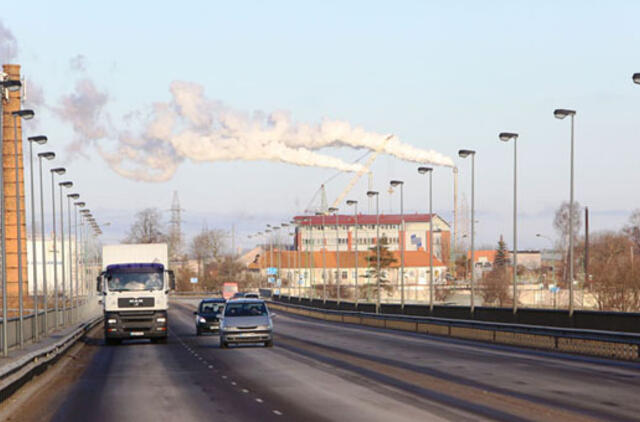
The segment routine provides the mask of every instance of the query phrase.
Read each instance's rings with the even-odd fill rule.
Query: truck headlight
[[[198,317],[198,322],[201,323],[206,323],[206,319],[202,317]]]
[[[164,317],[159,317],[155,320],[159,323],[164,323],[166,322],[166,318]]]
[[[116,324],[117,320],[112,318],[111,318],[107,320],[107,323],[110,324]]]

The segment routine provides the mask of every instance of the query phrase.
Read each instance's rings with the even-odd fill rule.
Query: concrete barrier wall
[[[586,333],[579,330],[555,330],[542,326],[537,327],[514,326],[509,324],[490,326],[474,326],[474,321],[457,321],[453,320],[427,321],[429,318],[399,316],[395,318],[391,315],[373,315],[364,313],[335,311],[320,309],[315,310],[280,302],[269,302],[269,308],[294,314],[328,321],[410,332],[436,336],[442,336],[546,350],[634,361],[640,360],[640,335],[622,334],[605,339],[598,339],[595,333]],[[607,332],[602,334],[607,338]],[[476,325],[483,324],[475,322]]]

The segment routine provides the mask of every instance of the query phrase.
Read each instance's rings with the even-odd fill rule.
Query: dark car
[[[245,293],[243,292],[237,292],[230,298],[233,299],[240,299],[245,297]]]
[[[224,298],[203,299],[198,306],[198,310],[194,312],[196,327],[196,333],[199,337],[203,332],[218,333],[220,329],[220,317],[223,313],[226,302]]]

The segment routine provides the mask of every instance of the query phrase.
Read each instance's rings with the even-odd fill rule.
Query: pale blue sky
[[[569,196],[569,122],[553,119],[553,108],[576,108],[576,199],[592,209],[592,230],[619,229],[640,201],[636,186],[640,177],[640,146],[637,141],[640,127],[640,87],[631,84],[631,74],[640,70],[640,3],[632,1],[589,2],[585,1],[404,2],[222,2],[114,1],[102,3],[73,1],[15,3],[3,11],[1,20],[17,37],[24,73],[43,88],[49,106],[71,90],[78,76],[69,72],[69,59],[81,53],[87,58],[87,75],[110,96],[109,111],[118,121],[123,115],[169,97],[168,85],[176,79],[204,84],[208,96],[247,111],[289,110],[296,120],[313,123],[325,118],[347,120],[374,132],[393,133],[414,146],[433,149],[453,157],[460,168],[460,192],[469,199],[469,163],[456,157],[458,148],[476,148],[478,232],[479,243],[494,243],[500,234],[511,240],[512,184],[512,146],[498,142],[498,131],[519,131],[520,247],[547,246],[534,233],[552,234],[553,210]],[[119,240],[135,210],[148,206],[169,209],[173,189],[179,190],[188,231],[198,230],[205,220],[209,227],[228,228],[233,220],[242,235],[259,230],[267,223],[280,223],[305,207],[317,188],[334,171],[262,162],[184,163],[170,182],[159,184],[135,182],[117,176],[93,151],[91,158],[78,158],[68,164],[69,176],[100,220],[114,222],[104,240]],[[373,167],[375,188],[385,191],[391,178],[405,179],[406,210],[426,210],[426,181],[415,172],[416,165],[381,156]],[[35,131],[49,135],[52,148],[61,154],[74,133],[42,108]],[[437,169],[434,179],[434,208],[448,218],[452,207],[451,170]],[[340,176],[327,187],[330,201],[348,182],[349,176]],[[361,151],[334,149],[323,151],[350,161],[361,155]],[[365,178],[348,197],[365,201]],[[388,194],[381,201],[385,212],[389,210]],[[398,211],[397,195],[393,196],[394,210]]]

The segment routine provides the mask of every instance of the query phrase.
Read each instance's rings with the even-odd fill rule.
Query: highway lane
[[[197,300],[174,300],[170,313],[170,339],[167,345],[156,345],[141,341],[129,342],[117,347],[104,347],[99,329],[90,335],[85,346],[56,374],[33,383],[32,392],[19,393],[15,404],[0,410],[0,416],[13,414],[15,420],[79,420],[79,414],[98,421],[162,420],[303,420],[406,421],[427,420],[637,420],[640,404],[636,397],[640,383],[640,365],[532,351],[465,341],[330,323],[280,313],[275,320],[276,330],[275,347],[271,349],[252,346],[233,347],[228,350],[219,349],[217,336],[195,336],[193,313]]]

